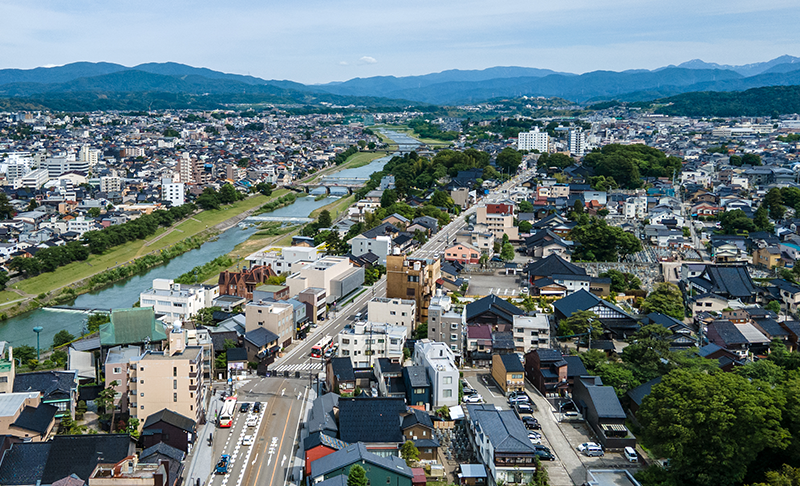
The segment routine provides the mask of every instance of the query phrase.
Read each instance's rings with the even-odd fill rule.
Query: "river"
[[[150,288],[154,278],[174,278],[189,271],[196,266],[228,253],[238,244],[244,241],[257,231],[256,226],[243,230],[235,226],[221,234],[215,239],[204,244],[198,249],[192,250],[171,260],[165,265],[154,267],[143,273],[112,285],[101,290],[80,295],[74,301],[65,305],[81,308],[120,308],[131,307],[139,298],[140,293]],[[80,336],[87,319],[87,313],[69,310],[58,310],[38,309],[9,319],[0,323],[0,341],[8,341],[12,346],[27,345],[36,345],[36,336],[32,329],[36,326],[44,327],[40,337],[42,349],[51,347],[54,335],[63,328],[75,336]],[[278,217],[307,217],[313,210],[333,202],[335,198],[326,198],[317,200],[313,197],[300,197],[293,204],[276,210],[267,214]]]

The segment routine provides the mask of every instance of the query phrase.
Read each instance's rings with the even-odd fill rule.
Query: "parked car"
[[[252,435],[247,435],[243,437],[242,441],[242,445],[245,446],[249,446],[253,445],[254,441],[254,436]]]
[[[464,387],[462,390],[465,396],[466,395],[471,395],[476,394],[478,393],[476,389],[469,387],[471,388]]]
[[[530,402],[530,398],[526,393],[522,392],[513,392],[509,395],[508,399],[509,403],[520,402]]]
[[[249,411],[250,405],[248,402],[243,402],[241,405],[240,409],[240,413],[246,413]]]
[[[535,455],[539,457],[541,461],[542,460],[546,460],[553,461],[555,460],[555,456],[548,450],[538,449],[535,450]]]
[[[577,446],[577,450],[580,452],[584,452],[588,447],[600,447],[600,445],[594,442],[586,442]]]
[[[529,440],[534,444],[541,444],[542,437],[540,433],[534,432],[530,432],[528,435]]]
[[[583,452],[586,456],[593,457],[600,457],[604,456],[604,452],[602,448],[598,445],[594,445],[592,446],[588,446]]]
[[[463,402],[468,403],[479,403],[483,402],[483,397],[479,394],[474,394],[472,395],[468,395],[463,398]]]
[[[532,413],[533,410],[529,404],[525,402],[517,402],[515,405],[516,409],[519,414],[526,413]]]
[[[537,419],[531,416],[523,416],[522,420],[527,429],[531,429],[536,430],[541,429],[541,426]]]
[[[624,448],[623,453],[624,457],[630,462],[638,462],[638,455],[632,447],[628,446]]]
[[[253,413],[260,413],[261,411],[261,403],[259,402],[255,402],[253,405]]]

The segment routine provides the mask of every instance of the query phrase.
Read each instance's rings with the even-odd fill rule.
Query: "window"
[[[178,382],[176,381],[178,380],[173,380],[173,389],[177,389]]]
[[[423,394],[427,391],[423,388],[415,388],[414,391],[415,394]]]
[[[453,390],[451,389],[444,389],[443,392],[443,398],[451,398],[452,396]]]
[[[455,330],[459,328],[459,325],[456,323],[451,323],[451,329],[454,329]]]
[[[341,350],[342,357],[343,356],[348,356],[350,355],[350,351],[348,350]]]
[[[178,393],[173,393],[173,401],[176,402],[178,401],[177,394]]]
[[[402,316],[406,316],[408,314],[406,312],[402,312]]]
[[[417,275],[409,275],[408,278],[408,282],[419,282],[419,276]]]
[[[139,396],[144,397],[144,393],[143,392],[139,394],[141,395]]]
[[[177,375],[177,367],[173,367],[173,376],[176,377]]]
[[[117,367],[113,368],[113,373],[116,374],[121,374],[121,367]]]
[[[447,385],[452,384],[452,376],[447,376],[443,377],[443,384]]]
[[[350,340],[348,339],[342,339],[342,344],[350,344]]]
[[[515,380],[522,380],[523,378],[523,374],[522,374],[515,373],[511,375],[511,378]]]
[[[412,297],[416,296],[415,295],[415,290],[412,288],[407,288],[407,296]]]
[[[456,334],[451,334],[451,341],[456,341],[458,339],[458,335]]]
[[[394,316],[395,314],[396,316],[396,311],[390,311],[390,315]]]

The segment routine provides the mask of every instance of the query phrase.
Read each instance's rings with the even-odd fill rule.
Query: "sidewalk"
[[[209,404],[206,423],[198,430],[196,439],[193,447],[187,457],[188,465],[184,474],[186,486],[196,486],[198,478],[200,481],[200,485],[206,485],[212,473],[212,467],[216,462],[213,445],[208,445],[208,438],[209,434],[216,434],[214,417],[221,405],[221,399],[218,392],[211,400]]]
[[[302,484],[302,480],[304,469],[304,451],[303,444],[305,439],[309,434],[306,426],[311,410],[311,405],[318,395],[313,388],[308,390],[307,396],[304,404],[305,408],[300,417],[299,430],[296,443],[292,445],[294,448],[292,462],[287,471],[287,485],[296,486]]]

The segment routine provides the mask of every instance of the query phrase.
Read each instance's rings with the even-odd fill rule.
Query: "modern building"
[[[116,346],[108,349],[104,365],[106,387],[110,387],[115,381],[117,385],[113,387],[116,392],[114,405],[118,408],[121,413],[128,413],[129,403],[129,395],[127,392],[129,388],[130,376],[129,370],[131,362],[134,362],[138,357],[142,355],[142,349],[138,346]]]
[[[351,253],[355,256],[361,256],[368,253],[372,253],[378,257],[380,264],[385,265],[387,256],[392,252],[392,238],[389,236],[378,236],[370,238],[362,234],[351,238],[348,242],[351,246]]]
[[[546,348],[550,348],[550,323],[548,315],[539,313],[532,316],[516,315],[513,316],[513,332],[515,348],[516,352],[524,354],[533,349]]]
[[[0,434],[17,437],[25,441],[38,442],[47,440],[55,424],[55,416],[58,409],[54,406],[41,403],[41,392],[8,393],[0,394]]]
[[[410,258],[403,255],[390,255],[387,259],[387,298],[411,299],[415,300],[416,304],[418,322],[425,322],[428,318],[428,308],[435,292],[436,282],[441,276],[441,264],[439,259]]]
[[[513,206],[509,207],[506,205],[499,204],[494,207],[484,206],[478,206],[476,213],[476,220],[475,229],[478,231],[487,231],[493,233],[496,238],[503,238],[503,235],[508,235],[509,239],[513,241],[519,240],[518,227],[514,225],[514,217]]]
[[[543,132],[539,130],[539,127],[535,127],[532,131],[519,133],[517,145],[518,150],[523,150],[530,151],[537,150],[541,153],[545,153],[549,151],[549,136],[547,132]]]
[[[122,178],[115,176],[104,176],[100,178],[100,191],[105,193],[116,192],[120,192],[122,185]]]
[[[387,358],[396,363],[402,362],[403,356],[403,346],[408,336],[408,329],[404,326],[397,326],[383,323],[363,322],[356,322],[338,333],[336,339],[338,347],[337,355],[341,357],[349,357],[355,367],[372,367],[378,358]]]
[[[568,149],[571,155],[581,157],[585,154],[586,146],[586,138],[585,134],[581,128],[572,128],[569,130],[568,141]]]
[[[354,267],[349,258],[328,255],[315,262],[304,265],[299,271],[292,274],[287,277],[286,283],[290,288],[291,295],[296,295],[308,288],[324,288],[326,293],[327,303],[333,303],[357,289],[364,283],[364,267]]]
[[[438,289],[436,295],[432,299],[428,311],[428,329],[427,338],[434,341],[445,343],[450,349],[454,355],[457,363],[461,363],[464,352],[465,335],[467,331],[466,320],[466,307],[462,305],[453,305],[450,295],[443,295]]]
[[[268,246],[244,258],[250,263],[251,267],[262,266],[270,266],[272,270],[278,274],[285,273],[293,273],[309,263],[315,262],[320,259],[323,253],[318,247],[312,246],[302,246],[278,247]]]
[[[451,350],[446,344],[432,341],[428,339],[416,340],[412,359],[415,366],[421,366],[425,369],[432,387],[431,392],[432,407],[439,408],[446,405],[451,407],[458,405],[459,371],[455,363],[455,356]]]
[[[369,321],[377,323],[385,323],[397,326],[402,326],[406,327],[409,335],[413,332],[417,321],[416,310],[416,301],[396,298],[393,299],[377,297],[368,302],[368,317]]]
[[[179,320],[187,320],[201,309],[213,305],[213,300],[219,297],[219,286],[177,284],[171,279],[154,279],[152,288],[140,294],[140,307],[152,307],[157,315],[163,315],[166,322],[173,322]]]
[[[592,429],[601,445],[608,450],[620,450],[626,447],[635,447],[636,439],[630,434],[625,425],[627,416],[621,405],[613,387],[609,386],[604,386],[601,379],[595,376],[581,376],[575,380],[573,391],[573,401],[579,405],[579,409],[588,424]]]
[[[326,293],[325,289],[310,287],[297,294],[297,300],[304,303],[306,306],[306,315],[310,321],[315,324],[324,319],[327,315]]]
[[[280,345],[284,347],[288,346],[295,338],[296,328],[294,320],[294,306],[286,302],[272,302],[261,301],[250,303],[245,307],[246,331],[249,332],[262,327],[278,336]]]
[[[449,247],[444,250],[444,257],[446,261],[456,261],[462,264],[478,264],[482,253],[482,250],[472,245],[465,243],[458,243],[450,247]]]
[[[524,368],[519,358],[516,354],[493,354],[492,359],[492,376],[496,382],[507,396],[510,392],[520,391],[524,391]]]
[[[185,204],[185,184],[182,182],[173,182],[172,179],[165,179],[162,183],[162,200],[169,202],[172,207],[176,207]]]

